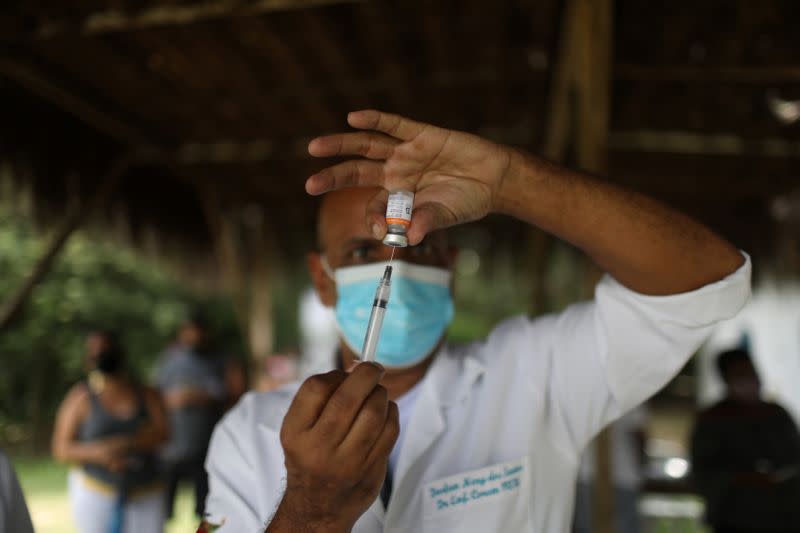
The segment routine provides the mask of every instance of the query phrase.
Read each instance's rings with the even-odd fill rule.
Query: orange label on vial
[[[407,226],[410,224],[412,212],[413,200],[413,194],[393,193],[388,196],[386,215],[386,220],[388,224],[393,224]]]

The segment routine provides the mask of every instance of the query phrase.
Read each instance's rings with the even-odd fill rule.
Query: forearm
[[[153,426],[148,426],[141,429],[132,437],[131,448],[138,451],[152,451],[158,449],[166,440],[168,435],[166,430]]]
[[[544,160],[514,151],[511,164],[498,191],[494,204],[495,211],[510,215],[541,228],[582,249],[603,269],[624,285],[640,293],[658,295],[687,292],[723,278],[737,269],[743,262],[742,256],[732,245],[692,219],[648,197],[610,184],[585,174],[554,165]]]
[[[201,390],[189,387],[183,387],[178,389],[170,390],[164,394],[164,401],[166,406],[171,409],[178,409],[191,406],[204,406],[214,402],[215,398]]]
[[[101,457],[102,453],[102,445],[97,442],[83,442],[73,441],[73,442],[62,444],[54,447],[53,452],[54,457],[60,462],[85,464],[96,463],[102,463]]]

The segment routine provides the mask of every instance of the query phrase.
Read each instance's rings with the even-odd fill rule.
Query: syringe
[[[377,288],[365,337],[361,355],[361,361],[374,361],[387,304],[389,300],[391,285],[392,266],[387,264],[383,276],[380,280]]]

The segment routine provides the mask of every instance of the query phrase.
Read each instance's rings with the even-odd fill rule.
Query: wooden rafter
[[[104,111],[75,93],[50,80],[48,76],[35,66],[21,61],[0,56],[0,75],[12,80],[62,110],[74,116],[86,124],[126,146],[143,149],[150,145],[151,139],[148,135],[110,113]]]
[[[773,159],[800,159],[800,142],[776,137],[753,139],[747,139],[731,134],[701,134],[685,131],[627,130],[609,132],[608,149],[616,153],[655,153],[710,156],[744,156]],[[277,160],[289,161],[308,159],[307,146],[312,137],[302,137],[294,140],[284,140],[265,138],[244,140],[224,139],[202,142],[188,142],[158,156],[169,154],[169,160],[178,165],[189,166],[212,164],[246,164]],[[526,123],[521,123],[514,127],[477,129],[477,134],[503,144],[525,147],[529,147],[532,136]],[[548,157],[558,160],[557,155],[562,148],[558,146],[547,152]],[[144,156],[140,162],[149,162]]]
[[[392,26],[387,20],[387,6],[379,2],[366,2],[355,12],[367,42],[366,50],[371,56],[372,64],[383,69],[385,74],[377,84],[381,85],[380,89],[392,88],[389,92],[394,112],[408,113],[415,108],[409,85],[410,74],[401,62],[402,56],[397,37],[397,28]],[[360,85],[368,91],[377,89],[376,83]],[[392,9],[397,10],[399,6],[393,5]]]
[[[700,134],[683,131],[669,131],[638,130],[614,132],[609,139],[609,149],[617,151],[733,156],[752,156],[768,158],[800,158],[800,141],[775,137],[767,138],[747,139],[731,134]]]
[[[79,22],[56,20],[46,20],[40,24],[37,34],[40,38],[50,38],[60,34],[73,32],[85,34],[103,34],[136,30],[152,27],[184,25],[219,19],[266,14],[272,12],[312,8],[329,5],[360,2],[365,0],[204,0],[186,4],[171,4],[153,6],[134,12],[129,12],[114,8],[89,14]]]
[[[306,122],[318,128],[330,129],[337,126],[341,127],[340,122],[331,110],[327,108],[321,98],[321,94],[313,89],[304,67],[302,58],[284,39],[280,38],[274,26],[267,19],[251,20],[255,28],[260,30],[257,40],[253,39],[251,49],[253,54],[258,56],[267,61],[274,61],[282,71],[284,76],[290,80],[294,90],[291,97],[295,102],[296,109],[303,111],[306,116]]]
[[[614,66],[614,79],[625,81],[656,82],[715,83],[749,84],[767,86],[773,84],[796,83],[800,82],[800,66],[794,65],[770,66],[742,66],[674,65],[657,66],[623,63]]]

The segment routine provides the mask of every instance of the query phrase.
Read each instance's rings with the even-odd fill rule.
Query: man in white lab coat
[[[507,147],[465,133],[447,130],[376,111],[351,112],[347,122],[358,131],[317,138],[308,147],[312,156],[361,156],[326,169],[306,180],[306,190],[312,195],[326,194],[319,216],[319,251],[309,255],[309,267],[322,303],[335,308],[344,368],[350,368],[359,349],[377,281],[392,250],[379,243],[387,229],[383,216],[388,190],[410,190],[416,194],[408,247],[396,253],[392,292],[376,363],[358,364],[351,372],[335,371],[311,377],[301,385],[245,397],[216,428],[206,466],[209,474],[208,529],[221,525],[219,532],[397,532],[442,531],[475,532],[568,532],[580,454],[587,443],[604,426],[660,389],[683,365],[718,321],[735,315],[749,297],[750,260],[705,227],[651,199]],[[453,310],[449,291],[452,257],[441,228],[478,219],[492,212],[512,216],[543,229],[583,249],[607,274],[597,286],[594,300],[536,320],[518,316],[501,323],[484,342],[451,348],[442,341]]]

